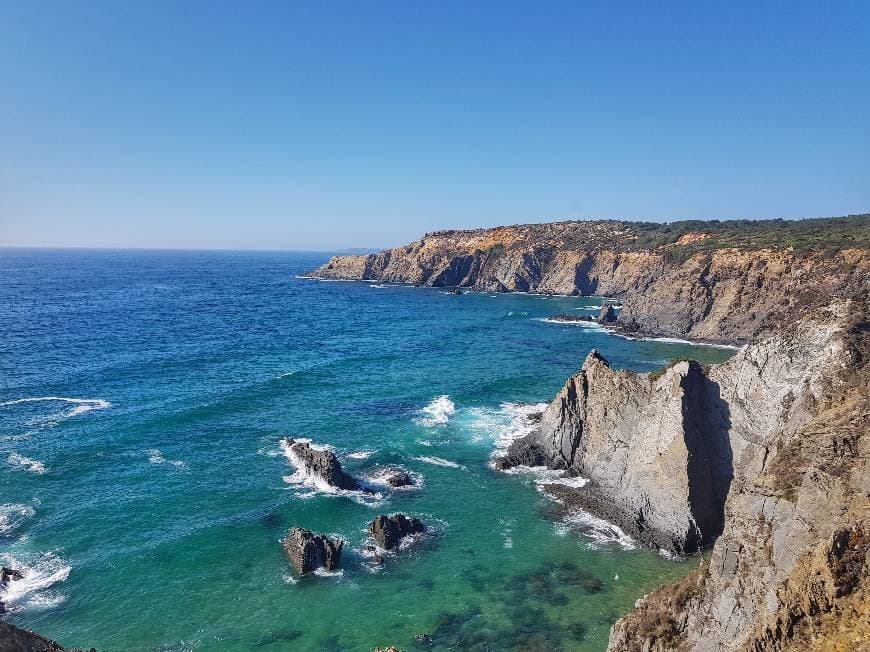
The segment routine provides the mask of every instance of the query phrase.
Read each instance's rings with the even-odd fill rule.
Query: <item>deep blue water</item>
[[[590,528],[589,522],[554,517],[550,500],[537,490],[533,475],[499,475],[486,464],[497,440],[525,427],[522,403],[548,401],[594,346],[617,367],[653,371],[672,357],[690,354],[707,361],[723,360],[729,351],[671,343],[630,341],[599,330],[544,322],[545,317],[600,304],[601,299],[475,294],[452,296],[438,290],[297,278],[326,260],[329,254],[290,253],[0,250],[0,563],[22,567],[28,576],[5,592],[9,620],[70,644],[109,650],[366,650],[388,644],[415,650],[414,635],[430,633],[434,649],[603,649],[610,624],[652,587],[687,570],[685,566]],[[350,472],[369,477],[382,465],[400,465],[416,474],[420,488],[383,495],[379,501],[325,495],[293,482],[293,470],[277,444],[287,434],[335,447]],[[342,575],[296,578],[283,555],[279,539],[294,524],[347,538]],[[363,554],[366,524],[377,514],[400,511],[420,517],[435,533],[374,569]]]

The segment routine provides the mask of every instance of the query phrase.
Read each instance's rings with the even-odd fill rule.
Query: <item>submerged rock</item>
[[[316,448],[309,443],[288,438],[283,438],[281,444],[293,464],[302,469],[309,475],[333,487],[346,490],[364,490],[356,479],[344,472],[335,454],[329,450]]]
[[[292,527],[282,543],[286,554],[297,571],[301,574],[309,573],[321,568],[330,571],[338,569],[340,565],[341,553],[344,544],[344,540],[333,540],[323,534],[316,536],[309,530],[299,527]]]
[[[402,539],[407,536],[426,532],[426,526],[417,518],[408,518],[402,514],[397,514],[393,516],[379,515],[369,526],[369,531],[375,540],[383,549],[390,550],[398,547]]]
[[[414,486],[414,480],[408,472],[401,469],[391,469],[385,474],[384,479],[385,482],[392,487]]]

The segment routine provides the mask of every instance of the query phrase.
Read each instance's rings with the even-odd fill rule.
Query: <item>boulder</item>
[[[417,518],[408,518],[402,514],[397,514],[393,516],[379,515],[369,526],[369,531],[377,543],[387,551],[398,547],[402,539],[407,536],[426,532],[426,526]]]
[[[346,490],[361,490],[362,488],[357,480],[344,472],[335,454],[327,449],[315,448],[309,442],[298,441],[291,438],[283,438],[281,444],[292,464],[302,469],[308,474],[320,480],[333,487]]]
[[[18,570],[6,567],[2,567],[0,570],[0,584],[4,584],[10,581],[14,581],[22,579],[23,577],[22,573]]]
[[[344,544],[343,540],[333,540],[324,535],[315,535],[309,530],[299,527],[293,527],[288,532],[282,543],[287,555],[297,572],[304,574],[312,572],[319,568],[323,568],[329,571],[337,569],[340,565],[341,552]]]
[[[412,477],[408,472],[401,469],[390,469],[384,478],[385,482],[392,487],[413,486],[414,482]]]
[[[586,315],[563,314],[559,314],[547,318],[551,321],[568,323],[587,322],[593,322],[597,321],[593,317]]]

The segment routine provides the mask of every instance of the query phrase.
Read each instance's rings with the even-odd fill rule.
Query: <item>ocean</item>
[[[391,644],[403,649],[603,650],[611,624],[649,590],[694,568],[698,559],[672,560],[638,545],[613,527],[580,514],[565,514],[541,490],[541,473],[498,473],[488,466],[493,452],[532,427],[527,416],[553,397],[593,347],[616,367],[651,372],[673,357],[690,355],[705,362],[723,361],[732,351],[671,341],[628,340],[595,327],[545,321],[554,314],[595,314],[602,298],[473,293],[456,296],[437,289],[364,282],[326,282],[299,277],[327,260],[329,253],[115,251],[1,249],[0,271],[0,562],[26,574],[0,594],[9,621],[69,645],[109,650],[366,650]],[[286,435],[332,447],[349,473],[374,483],[383,467],[399,466],[412,473],[416,487],[369,495],[325,493],[296,474],[278,443]],[[296,577],[280,546],[287,528],[298,525],[346,539],[340,573]],[[432,533],[374,566],[366,555],[367,525],[377,514],[401,512],[424,520]]]

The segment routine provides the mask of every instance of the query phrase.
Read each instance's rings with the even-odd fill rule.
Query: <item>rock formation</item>
[[[426,529],[425,525],[416,518],[408,518],[402,514],[397,514],[393,516],[379,515],[369,526],[369,531],[379,546],[386,550],[391,550],[398,547],[402,539],[411,535],[424,533]]]
[[[0,589],[4,589],[7,585],[10,582],[19,580],[23,578],[22,573],[18,570],[6,567],[2,567],[0,570]],[[6,604],[0,599],[0,614],[6,613]]]
[[[795,221],[679,222],[664,224],[608,221],[537,224],[463,231],[438,231],[408,245],[365,256],[337,256],[311,274],[316,277],[383,281],[500,292],[522,291],[619,297],[624,304],[616,324],[627,331],[741,343],[775,333],[787,314],[791,319],[825,306],[831,296],[846,296],[861,288],[870,272],[870,214],[843,218]]]
[[[598,323],[605,324],[611,324],[617,321],[617,316],[613,304],[609,303],[602,306],[597,319]]]
[[[389,469],[384,476],[384,480],[389,486],[393,487],[414,486],[414,481],[411,475],[406,471],[402,469]]]
[[[85,652],[79,648],[65,648],[56,642],[29,631],[14,626],[8,623],[0,622],[0,649],[4,652]],[[93,647],[87,652],[97,652]]]
[[[538,431],[511,445],[501,465],[543,465],[570,470],[591,479],[583,488],[549,487],[559,498],[618,524],[631,535],[658,547],[684,554],[714,545],[710,563],[683,580],[653,593],[613,628],[611,650],[659,650],[810,649],[815,642],[847,641],[866,635],[867,596],[870,484],[866,466],[870,445],[866,434],[870,420],[870,332],[866,296],[832,304],[781,334],[743,348],[729,362],[704,368],[694,362],[674,361],[659,373],[641,374],[614,370],[594,351],[545,411]]]
[[[315,479],[335,488],[347,490],[359,490],[363,489],[356,479],[344,472],[335,454],[326,448],[315,448],[308,442],[295,440],[291,438],[285,438],[281,440],[281,445],[287,456],[293,464]]]
[[[341,553],[344,544],[344,540],[333,540],[322,534],[318,536],[313,534],[310,530],[299,527],[290,528],[282,544],[287,555],[297,572],[301,574],[306,574],[321,568],[330,571],[338,569],[340,565]]]

